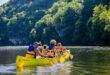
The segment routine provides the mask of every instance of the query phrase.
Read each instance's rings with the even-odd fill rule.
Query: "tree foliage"
[[[10,2],[2,6],[0,6],[0,45],[3,44],[4,39],[9,42],[11,42],[15,45],[24,45],[37,41],[41,41],[44,43],[49,44],[49,42],[51,39],[55,39],[59,42],[61,42],[65,45],[110,45],[110,1],[108,0],[10,0]],[[4,31],[4,35],[3,33]]]
[[[94,11],[93,10],[93,15],[91,19],[91,24],[92,22],[91,28],[91,32],[93,39],[95,42],[93,42],[97,45],[108,45],[110,41],[109,39],[110,37],[109,31],[110,33],[109,29],[110,30],[109,28],[110,24],[110,10],[109,10],[104,6],[101,4],[100,4],[93,9]]]

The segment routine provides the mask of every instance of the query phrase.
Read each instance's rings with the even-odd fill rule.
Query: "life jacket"
[[[28,51],[34,51],[35,48],[34,45],[30,45],[28,49]]]
[[[48,48],[48,50],[52,50],[54,47],[53,43],[52,45],[51,43]]]
[[[55,55],[54,46],[55,45],[50,44],[48,48],[48,50],[47,54],[51,56],[54,56]]]
[[[56,49],[60,52],[58,53],[63,54],[63,47],[61,46],[57,46],[57,48]]]
[[[54,56],[55,55],[55,51],[53,50],[48,50],[47,54],[51,56]]]
[[[44,49],[44,47],[41,52],[41,54],[45,55],[47,50],[48,49]]]
[[[57,50],[59,51],[63,51],[63,47],[61,46],[57,46]]]
[[[27,51],[26,53],[26,57],[29,58],[35,58],[35,54],[36,55],[34,51]]]
[[[32,45],[30,45],[26,53],[26,57],[29,58],[35,58],[36,55],[34,51],[35,47]]]

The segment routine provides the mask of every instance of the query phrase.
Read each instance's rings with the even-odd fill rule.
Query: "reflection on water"
[[[37,66],[31,67],[17,68],[16,68],[15,64],[11,64],[3,65],[0,66],[0,75],[4,74],[2,75],[6,74],[4,75],[69,75],[71,71],[72,70],[70,70],[72,66],[71,67],[72,63],[73,62],[67,62],[62,64],[57,64],[53,66],[41,67],[42,66],[35,67]]]
[[[54,66],[42,67],[40,66],[36,67],[32,67],[18,68],[16,69],[17,73],[17,75],[37,75],[35,74],[40,75],[69,75],[71,71],[70,71],[72,63],[73,62],[65,62],[67,63],[52,65]]]
[[[91,47],[91,48],[89,47],[85,48],[87,47],[82,47],[78,48],[74,47],[76,48],[71,48],[71,53],[73,54],[74,52],[74,59],[71,61],[61,64],[56,64],[52,66],[45,67],[41,66],[28,67],[20,68],[16,68],[15,61],[17,55],[25,55],[26,49],[27,48],[22,49],[24,48],[18,49],[18,48],[14,50],[10,49],[11,50],[0,50],[0,58],[1,56],[0,63],[0,75],[110,75],[110,48],[108,47]]]

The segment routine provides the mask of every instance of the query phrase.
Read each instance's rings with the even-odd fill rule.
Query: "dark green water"
[[[82,48],[83,47],[75,48],[71,48],[71,53],[74,54],[74,59],[71,61],[69,61],[65,63],[61,64],[57,64],[53,66],[46,67],[40,66],[31,67],[27,67],[20,69],[16,68],[15,61],[17,55],[25,55],[26,50],[25,50],[26,48],[21,47],[17,48],[15,47],[14,49],[10,47],[10,49],[4,48],[3,48],[4,50],[3,51],[1,47],[0,50],[0,75],[110,75],[110,48],[108,47],[90,47],[84,48],[86,47]]]

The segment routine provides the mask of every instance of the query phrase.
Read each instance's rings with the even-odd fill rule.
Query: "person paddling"
[[[48,56],[49,57],[55,57],[56,53],[56,47],[55,49],[56,41],[55,40],[51,40],[50,43],[50,44],[48,48],[48,54],[47,52]]]
[[[43,45],[41,53],[43,54],[41,55],[47,55],[47,49],[48,51],[47,45]]]
[[[39,42],[35,42],[34,44],[29,46],[27,52],[26,53],[26,57],[29,58],[36,58],[36,55],[40,54],[38,53],[40,52],[35,49],[38,48],[40,44]]]
[[[64,50],[61,43],[58,43],[56,48],[59,53],[62,54],[63,54]]]

